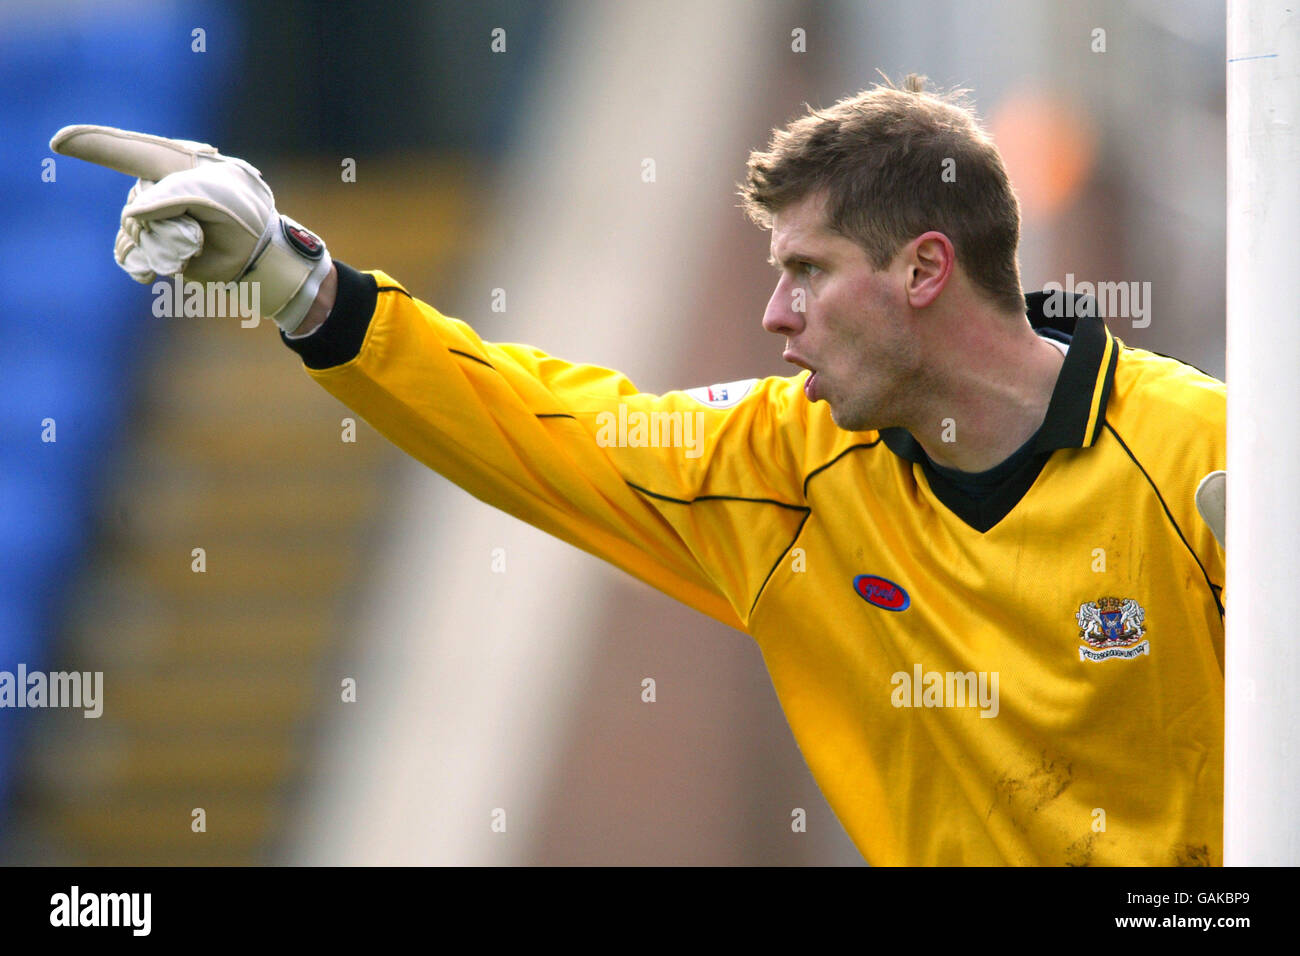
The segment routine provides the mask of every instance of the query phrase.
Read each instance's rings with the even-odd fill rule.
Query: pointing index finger
[[[72,125],[60,129],[50,141],[50,147],[54,152],[97,164],[134,177],[156,181],[173,172],[194,168],[198,163],[200,155],[215,157],[219,155],[215,148],[207,144],[187,140],[173,139],[110,127],[93,125]]]

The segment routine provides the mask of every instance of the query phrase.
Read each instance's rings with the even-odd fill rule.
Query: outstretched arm
[[[257,283],[263,313],[273,318],[314,379],[401,448],[480,499],[608,561],[726,624],[743,629],[755,599],[808,516],[803,490],[808,409],[797,379],[772,378],[689,392],[641,393],[623,374],[565,361],[528,346],[486,343],[464,322],[444,316],[381,272],[363,273],[331,260],[322,240],[276,210],[272,193],[255,168],[208,145],[97,126],[63,128],[52,140],[52,149],[138,177],[123,210],[114,253],[119,264],[140,283],[176,273],[197,281]]]

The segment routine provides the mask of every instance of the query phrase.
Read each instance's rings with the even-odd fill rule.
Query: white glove
[[[1226,501],[1226,471],[1215,471],[1205,476],[1199,484],[1195,494],[1196,505],[1199,513],[1209,527],[1220,546],[1225,547]]]
[[[210,145],[100,126],[80,125],[63,127],[49,143],[55,152],[92,162],[138,178],[127,199],[115,245],[115,259],[138,283],[152,283],[158,275],[184,274],[186,281],[255,282],[262,314],[272,318],[287,333],[296,329],[308,312],[333,263],[321,239],[275,210],[273,194],[257,169],[241,159],[224,156]]]

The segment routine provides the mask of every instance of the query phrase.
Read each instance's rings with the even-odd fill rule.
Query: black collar
[[[1034,453],[1024,468],[1017,470],[997,493],[982,502],[973,501],[935,471],[919,443],[907,430],[897,427],[881,429],[880,436],[890,451],[906,460],[922,465],[936,495],[955,513],[978,530],[985,531],[1003,518],[1026,492],[1052,452],[1058,449],[1091,447],[1101,431],[1121,343],[1112,336],[1085,296],[1076,294],[1072,316],[1049,316],[1044,313],[1050,293],[1036,292],[1026,296],[1026,313],[1034,329],[1053,329],[1073,336],[1034,446]]]

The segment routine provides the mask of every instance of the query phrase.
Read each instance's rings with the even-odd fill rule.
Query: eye
[[[809,262],[800,262],[799,265],[802,271],[811,278],[822,271],[819,267]]]

